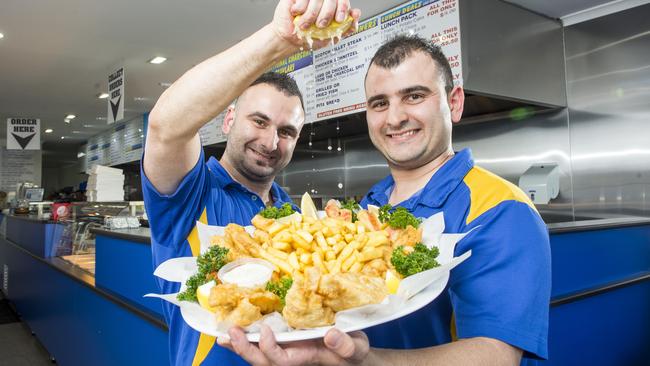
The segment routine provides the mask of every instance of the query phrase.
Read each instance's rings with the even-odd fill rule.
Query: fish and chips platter
[[[161,298],[179,307],[183,318],[190,327],[205,334],[226,338],[228,329],[233,326],[242,326],[249,341],[258,342],[261,323],[273,329],[277,341],[281,343],[323,337],[330,328],[335,327],[345,332],[363,329],[397,319],[412,313],[432,302],[446,287],[451,270],[472,255],[470,250],[454,258],[455,245],[468,233],[444,234],[444,215],[439,213],[427,218],[416,218],[403,208],[369,206],[365,210],[353,201],[342,202],[330,200],[323,211],[316,211],[311,196],[304,194],[301,204],[301,213],[294,212],[290,205],[267,208],[253,218],[249,227],[232,224],[222,227],[196,223],[202,252],[198,257],[174,258],[162,263],[153,274],[167,281],[181,283],[180,292],[172,294],[149,294],[145,296]]]

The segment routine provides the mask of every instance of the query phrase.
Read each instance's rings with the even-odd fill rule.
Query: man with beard
[[[349,14],[358,21],[359,10],[350,10],[349,0],[280,0],[272,22],[229,49],[204,61],[187,72],[162,94],[150,114],[142,166],[142,184],[146,209],[150,221],[152,250],[155,267],[170,258],[199,255],[200,247],[195,224],[197,220],[212,225],[249,224],[252,217],[268,205],[280,206],[292,200],[274,181],[276,175],[290,160],[305,118],[301,94],[295,82],[287,76],[264,72],[276,62],[298,51],[304,42],[294,32],[293,16],[302,15],[299,26],[303,29],[315,24],[323,28],[334,19],[341,21]],[[184,322],[178,307],[165,303],[163,308],[170,335],[170,360],[172,365],[236,365],[245,364],[241,358],[228,350],[214,345],[216,338],[197,333]],[[229,138],[221,161],[211,157],[206,163],[198,132],[200,128],[223,110],[238,96],[236,105],[228,107],[222,128]],[[158,280],[163,293],[173,293],[179,291],[179,284]],[[314,42],[314,48],[325,46],[329,41]]]

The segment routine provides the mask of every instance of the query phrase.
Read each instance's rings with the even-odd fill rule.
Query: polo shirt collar
[[[414,209],[417,205],[424,205],[433,208],[437,208],[442,206],[450,194],[458,185],[463,180],[465,176],[474,165],[470,148],[466,148],[457,153],[436,172],[422,190],[398,205],[410,210]],[[391,174],[373,187],[368,194],[369,203],[373,203],[377,205],[382,205],[387,203],[389,199],[389,195],[395,182]]]
[[[237,189],[246,193],[256,194],[240,183],[234,180],[231,176],[215,157],[209,157],[207,164],[208,168],[216,177],[217,183],[221,189]],[[287,202],[292,203],[291,199],[285,191],[274,181],[271,187],[271,194],[274,200],[274,206],[278,207]]]

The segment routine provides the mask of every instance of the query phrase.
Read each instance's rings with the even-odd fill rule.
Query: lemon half
[[[210,306],[208,300],[210,296],[211,289],[216,285],[215,281],[211,281],[202,285],[197,288],[197,294],[196,292],[198,302],[200,306],[207,310],[212,312],[216,312],[216,309]]]
[[[390,270],[386,271],[386,276],[385,281],[389,294],[396,294],[400,283],[401,279]]]
[[[302,30],[299,26],[301,15],[299,15],[294,18],[294,23],[296,32],[301,38],[305,38],[310,43],[312,39],[323,40],[339,38],[353,25],[354,21],[353,17],[349,15],[341,22],[337,22],[336,20],[332,20],[328,26],[324,28],[320,28],[313,24],[307,30]]]

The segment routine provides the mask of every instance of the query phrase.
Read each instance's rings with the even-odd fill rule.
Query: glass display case
[[[137,219],[133,220],[130,214],[132,210],[129,202],[113,202],[109,203],[91,202],[76,202],[71,205],[71,209],[70,216],[57,222],[63,226],[62,233],[56,245],[56,251],[54,255],[72,264],[93,275],[95,274],[95,236],[91,229],[104,227],[106,223],[123,222],[130,226],[139,225]]]

